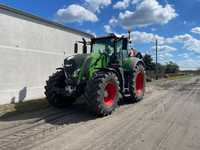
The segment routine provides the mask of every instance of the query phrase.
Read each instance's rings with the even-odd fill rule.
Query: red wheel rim
[[[136,86],[135,84],[136,88],[136,96],[141,96],[142,92],[143,94],[144,86],[144,77],[142,72],[139,72],[136,77]]]
[[[116,97],[116,91],[117,93],[116,85],[113,83],[109,82],[109,84],[108,82],[104,90],[105,91],[104,96],[104,104],[109,107],[113,105]]]

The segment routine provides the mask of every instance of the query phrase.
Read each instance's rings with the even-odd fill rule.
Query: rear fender
[[[132,63],[131,64],[132,68],[134,68],[139,64],[143,64],[141,65],[145,66],[143,60],[136,57],[133,57],[132,59]]]

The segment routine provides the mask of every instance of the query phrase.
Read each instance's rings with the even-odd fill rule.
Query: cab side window
[[[128,40],[126,39],[122,39],[122,53],[123,59],[127,58],[128,56]]]
[[[116,45],[117,49],[117,59],[120,60],[124,59],[128,57],[128,52],[127,48],[128,44],[125,40],[125,43],[123,38],[122,40],[121,40],[117,42],[117,47]],[[126,49],[123,49],[124,48]]]

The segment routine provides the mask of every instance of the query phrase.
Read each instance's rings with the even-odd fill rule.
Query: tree
[[[196,71],[199,76],[200,74],[200,68],[198,68],[197,71]]]
[[[179,70],[179,66],[175,63],[171,61],[166,65],[166,68],[165,73],[177,73]]]
[[[145,65],[145,69],[149,71],[151,71],[155,70],[155,62],[154,64],[153,59],[151,55],[145,54],[145,57],[144,55],[143,60]]]
[[[157,65],[158,69],[158,73],[161,75],[159,76],[164,76],[166,70],[166,66],[159,63],[157,64],[158,66]]]

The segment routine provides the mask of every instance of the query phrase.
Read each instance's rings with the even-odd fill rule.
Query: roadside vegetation
[[[171,61],[166,64],[162,64],[158,63],[157,65],[158,73],[158,78],[166,78],[172,80],[183,79],[187,79],[199,73],[200,75],[200,69],[197,71],[181,71],[179,66],[174,62]],[[152,56],[147,54],[143,57],[144,64],[145,62],[145,66],[147,77],[147,81],[151,81],[151,80],[156,78],[156,64],[153,60]]]

